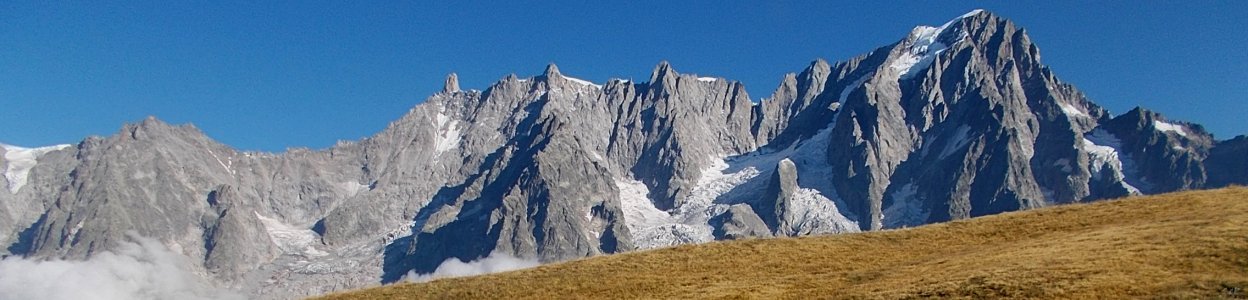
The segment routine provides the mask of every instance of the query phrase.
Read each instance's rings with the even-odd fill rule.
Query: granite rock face
[[[646,83],[615,79],[599,84],[564,75],[553,63],[540,75],[522,78],[512,74],[483,90],[461,90],[454,74],[447,77],[443,89],[373,136],[320,150],[293,149],[281,154],[241,152],[214,141],[192,126],[171,126],[151,117],[108,137],[90,137],[76,145],[41,148],[0,147],[7,189],[0,192],[0,253],[37,259],[56,258],[83,259],[117,246],[129,231],[155,239],[195,262],[205,276],[221,286],[242,290],[253,298],[292,298],[398,280],[408,273],[430,273],[448,259],[471,261],[497,253],[545,262],[720,239],[842,233],[919,225],[1057,204],[1246,183],[1245,137],[1219,142],[1196,124],[1172,121],[1142,108],[1114,117],[1042,65],[1038,48],[1022,28],[989,12],[974,11],[938,27],[917,27],[900,41],[836,64],[817,59],[798,74],[788,74],[771,96],[754,103],[740,82],[677,72],[668,62],[659,63]]]
[[[711,219],[710,224],[716,228],[713,233],[717,239],[728,240],[751,238],[771,237],[773,236],[767,225],[754,211],[749,205],[743,204],[739,204],[728,207],[730,208],[722,214]]]
[[[794,195],[798,188],[797,183],[797,174],[795,165],[791,160],[785,159],[779,162],[772,173],[761,202],[756,211],[760,212],[764,221],[778,232],[780,228],[786,228],[790,225],[787,217],[791,216],[792,212],[790,205],[793,201]]]

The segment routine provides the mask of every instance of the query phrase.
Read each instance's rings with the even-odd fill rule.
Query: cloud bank
[[[33,299],[37,300],[86,299],[245,299],[240,295],[229,290],[213,288],[192,272],[187,258],[169,250],[156,240],[141,237],[133,233],[127,235],[134,242],[123,242],[116,251],[99,253],[84,261],[51,260],[45,261],[11,257],[0,261],[0,299]]]
[[[517,258],[506,254],[498,253],[493,253],[486,257],[470,262],[466,262],[453,258],[448,259],[439,265],[434,272],[426,274],[417,274],[413,271],[409,271],[404,280],[410,282],[425,282],[437,279],[470,276],[503,272],[534,267],[540,265],[540,261],[534,260]]]

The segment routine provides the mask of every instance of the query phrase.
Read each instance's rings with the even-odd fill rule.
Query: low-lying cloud
[[[245,299],[240,295],[228,290],[215,288],[205,282],[203,278],[194,274],[186,257],[172,252],[155,240],[141,237],[133,233],[128,233],[131,242],[124,242],[114,251],[99,253],[84,261],[54,260],[42,261],[12,257],[0,261],[0,299],[46,299],[51,300],[72,299]]]
[[[506,254],[498,253],[493,253],[488,256],[471,262],[466,262],[453,258],[447,259],[436,268],[434,272],[426,274],[416,274],[415,271],[409,271],[404,280],[410,282],[425,282],[437,279],[470,276],[503,272],[534,267],[540,265],[540,262],[536,260],[517,258]]]

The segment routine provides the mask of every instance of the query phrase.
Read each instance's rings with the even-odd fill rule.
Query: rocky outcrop
[[[237,189],[229,185],[222,185],[208,194],[207,202],[215,214],[204,216],[205,227],[205,253],[204,265],[208,270],[216,272],[224,276],[237,276],[243,274],[253,266],[269,262],[280,254],[280,250],[269,235],[254,209],[249,208],[245,205],[253,202],[242,199]]]
[[[457,74],[451,73],[446,78],[442,92],[447,94],[452,93],[459,92],[460,90]]]
[[[743,204],[738,204],[732,206],[722,214],[711,219],[710,223],[715,229],[714,234],[717,239],[726,240],[733,240],[760,237],[771,237],[772,234],[767,225],[754,211],[749,205]]]
[[[788,235],[787,229],[791,227],[792,211],[791,207],[794,194],[798,188],[796,167],[791,160],[783,159],[776,166],[774,170],[761,200],[755,209],[762,217],[768,226],[779,235]]]

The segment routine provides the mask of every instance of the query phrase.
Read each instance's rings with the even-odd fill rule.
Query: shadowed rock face
[[[1217,142],[1215,147],[1212,148],[1205,164],[1208,171],[1208,176],[1207,187],[1221,187],[1231,185],[1248,185],[1248,136],[1242,135],[1229,140]]]
[[[1102,128],[1120,139],[1126,155],[1133,159],[1142,191],[1146,193],[1156,193],[1162,191],[1187,190],[1206,186],[1207,176],[1203,162],[1208,158],[1210,150],[1216,141],[1199,125],[1182,122],[1170,122],[1159,114],[1140,108],[1136,108],[1105,123]]]
[[[75,146],[35,150],[0,147],[8,190],[0,191],[0,242],[7,253],[37,258],[85,258],[117,246],[128,230],[157,240],[192,259],[218,284],[247,291],[253,298],[289,298],[397,280],[410,271],[429,274],[446,259],[473,260],[497,253],[550,262],[640,249],[724,239],[837,233],[911,226],[1064,203],[1248,182],[1244,137],[1218,142],[1197,124],[1171,121],[1140,108],[1114,118],[1044,66],[1026,31],[991,13],[975,10],[939,27],[917,27],[901,41],[834,65],[818,59],[800,73],[787,75],[771,96],[755,104],[739,82],[679,73],[668,63],[659,63],[646,83],[614,79],[600,85],[564,75],[552,64],[540,75],[524,79],[511,74],[483,91],[460,89],[456,75],[449,75],[441,90],[372,137],[319,150],[293,149],[281,154],[240,152],[211,140],[192,126],[171,126],[153,118],[127,126],[111,137],[90,137]]]

